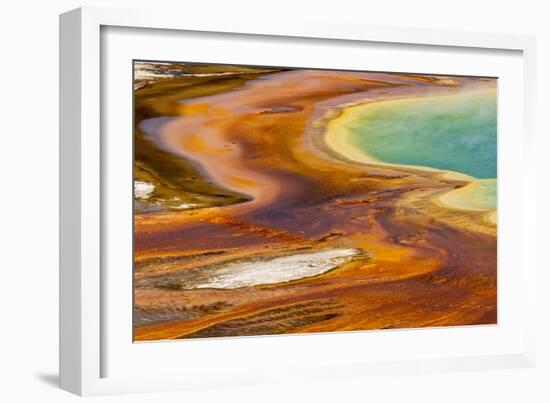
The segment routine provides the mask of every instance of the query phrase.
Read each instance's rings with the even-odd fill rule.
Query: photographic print
[[[253,336],[497,324],[497,78],[378,72],[333,70],[282,67],[226,65],[157,61],[133,61],[134,121],[133,203],[134,209],[134,338],[135,342],[201,338]]]

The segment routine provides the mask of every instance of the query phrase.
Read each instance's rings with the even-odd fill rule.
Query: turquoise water
[[[472,208],[488,209],[495,208],[497,203],[497,183],[495,179],[490,181],[482,181],[479,186],[475,189],[474,193],[471,199],[475,201],[472,206]]]
[[[496,179],[485,179],[474,182],[467,186],[450,192],[442,196],[442,200],[445,204],[449,204],[453,206],[465,206],[471,209],[492,209],[496,208],[497,200],[497,184]]]
[[[416,98],[368,104],[353,123],[346,128],[352,132],[351,141],[369,155],[381,161],[390,163],[430,167],[464,173],[477,178],[497,178],[497,112],[496,91],[484,91],[482,92],[466,92],[458,95],[437,97]]]

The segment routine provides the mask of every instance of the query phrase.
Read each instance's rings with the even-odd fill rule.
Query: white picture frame
[[[535,364],[535,325],[534,321],[536,264],[534,247],[536,230],[535,199],[527,192],[519,192],[514,198],[521,210],[513,213],[522,215],[512,225],[522,243],[522,249],[513,257],[521,263],[521,282],[516,283],[523,300],[524,320],[512,329],[517,340],[494,351],[471,351],[467,354],[438,352],[413,358],[398,355],[377,361],[363,360],[361,356],[344,362],[309,362],[306,354],[287,363],[267,364],[262,372],[253,369],[245,358],[242,365],[231,372],[222,366],[218,378],[204,379],[201,372],[178,375],[174,368],[194,365],[193,359],[157,376],[106,370],[106,360],[121,347],[113,343],[105,331],[110,310],[105,287],[105,247],[102,227],[107,219],[103,211],[107,177],[113,173],[106,170],[105,147],[111,147],[101,134],[109,129],[102,120],[102,93],[109,92],[102,85],[102,58],[110,53],[103,53],[102,30],[109,27],[154,30],[168,32],[218,33],[222,35],[243,34],[260,41],[270,38],[280,38],[296,42],[312,40],[337,40],[341,43],[376,43],[380,46],[399,45],[427,46],[442,49],[470,49],[480,54],[494,50],[516,52],[521,59],[522,79],[521,107],[523,117],[519,133],[511,134],[521,146],[524,162],[523,189],[534,187],[534,162],[535,42],[531,36],[375,27],[311,21],[282,25],[275,21],[238,19],[215,19],[202,15],[175,15],[165,11],[82,8],[60,15],[60,332],[60,384],[63,389],[81,395],[90,395],[222,386],[227,384],[240,385],[310,379],[327,379],[385,373],[390,375],[431,372],[527,367]],[[207,346],[209,350],[224,351],[224,346],[246,350],[251,357],[266,347],[261,338],[247,338],[236,341],[222,340]],[[430,338],[431,329],[420,333],[379,332],[373,337],[361,332],[346,336],[351,343],[365,337],[408,339]],[[281,342],[281,338],[269,337],[271,350],[282,343],[294,343],[297,350],[306,348],[308,335]],[[460,329],[451,328],[439,333],[436,337],[450,341],[460,333]],[[177,343],[160,343],[159,357],[167,357]],[[492,330],[480,330],[489,337]],[[197,351],[205,347],[195,344]],[[402,70],[410,71],[405,64]]]

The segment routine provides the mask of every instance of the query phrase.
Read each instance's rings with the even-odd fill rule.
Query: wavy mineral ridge
[[[135,100],[134,301],[134,337],[136,341],[194,338],[486,324],[497,323],[496,266],[496,79],[480,78],[172,63],[136,62]]]

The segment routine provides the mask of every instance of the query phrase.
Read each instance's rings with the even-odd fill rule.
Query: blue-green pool
[[[429,167],[463,173],[478,178],[497,178],[497,105],[496,90],[466,92],[445,96],[421,97],[372,103],[365,107],[354,122],[348,124],[347,128],[351,133],[350,139],[353,144],[380,161],[397,164]]]

